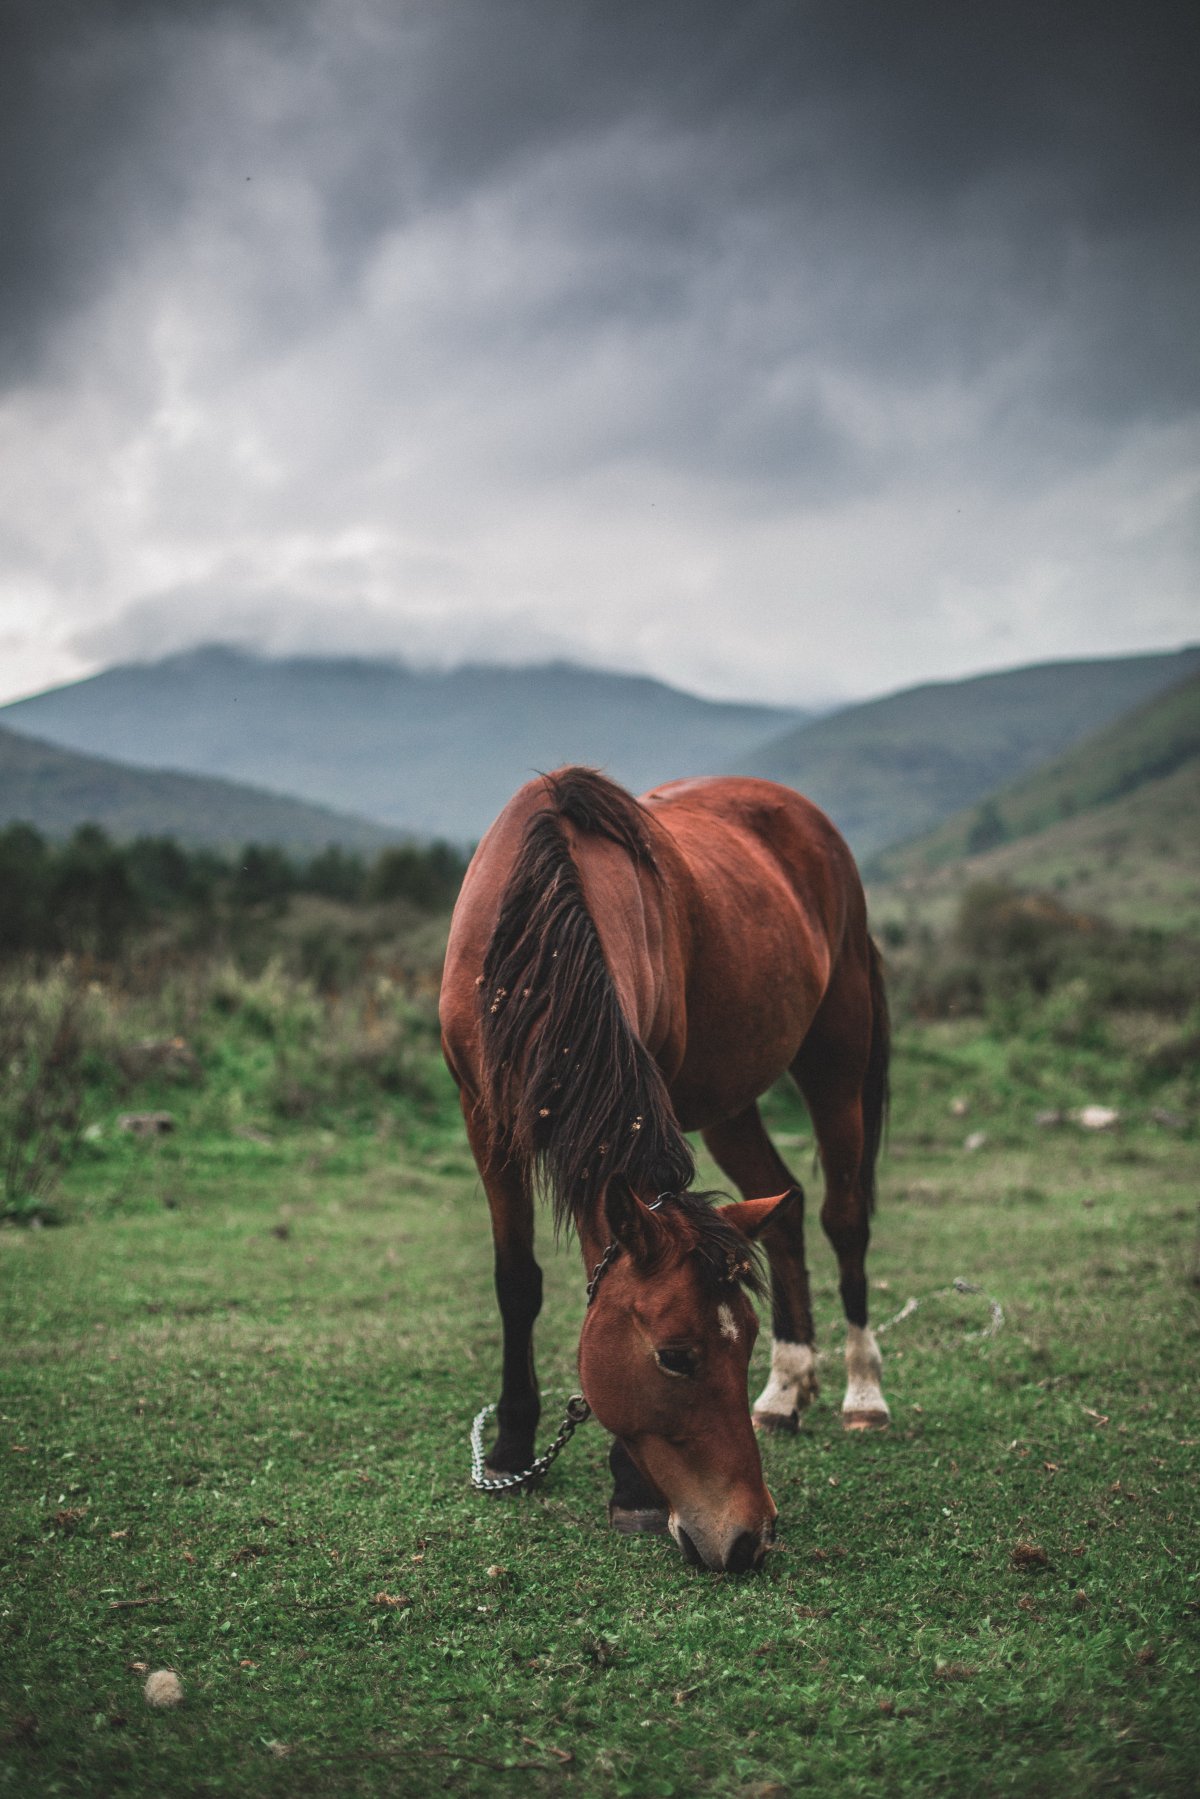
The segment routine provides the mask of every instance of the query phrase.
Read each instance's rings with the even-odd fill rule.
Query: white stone
[[[144,1686],[144,1696],[149,1705],[160,1708],[178,1706],[183,1700],[183,1688],[177,1674],[170,1670],[156,1670],[149,1675]]]

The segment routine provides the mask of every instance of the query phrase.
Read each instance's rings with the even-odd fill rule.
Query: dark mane
[[[647,816],[628,793],[593,770],[573,767],[547,778],[547,806],[531,816],[501,900],[480,983],[481,1086],[492,1138],[551,1198],[558,1224],[594,1215],[609,1179],[623,1175],[637,1192],[683,1191],[695,1177],[693,1155],[675,1120],[663,1077],[623,1013],[573,858],[564,820],[586,835],[602,836],[619,845],[641,866],[656,869]]]
[[[720,1193],[679,1192],[663,1210],[664,1224],[660,1255],[651,1253],[640,1265],[651,1273],[678,1239],[677,1233],[670,1228],[674,1219],[682,1221],[685,1250],[699,1266],[705,1285],[715,1293],[732,1284],[740,1284],[760,1297],[765,1290],[759,1253],[755,1245],[715,1209],[711,1201],[728,1197]]]
[[[587,834],[605,837],[624,848],[634,860],[652,869],[658,869],[645,811],[630,794],[595,769],[576,766],[565,768],[545,777],[555,812]]]

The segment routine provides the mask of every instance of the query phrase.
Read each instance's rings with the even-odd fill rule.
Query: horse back
[[[686,946],[686,1055],[671,1077],[672,1094],[685,1129],[729,1115],[758,1096],[793,1061],[836,975],[868,978],[869,954],[864,897],[852,854],[826,814],[792,789],[759,779],[730,777],[674,782],[643,795],[642,802],[669,839],[677,863],[672,888],[686,912],[679,929]]]

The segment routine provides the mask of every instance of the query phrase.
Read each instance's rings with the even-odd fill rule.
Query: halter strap
[[[611,1240],[607,1246],[598,1262],[593,1269],[586,1287],[586,1301],[587,1309],[591,1307],[602,1279],[619,1254],[622,1246],[615,1240]],[[653,1212],[661,1208],[663,1204],[675,1198],[675,1194],[668,1191],[659,1194],[654,1202],[647,1206],[647,1210]]]

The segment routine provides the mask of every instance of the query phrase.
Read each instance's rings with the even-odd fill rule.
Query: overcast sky
[[[1200,393],[1200,11],[1191,0],[943,0],[288,0],[4,0],[0,57],[0,700],[126,660],[220,639],[288,651],[399,653],[420,661],[574,659],[653,674],[711,694],[804,703],[1045,658],[1174,646],[1199,637]]]

